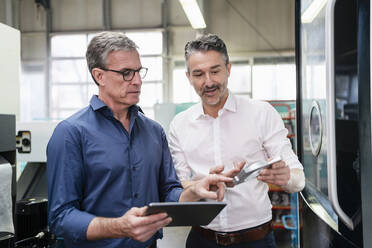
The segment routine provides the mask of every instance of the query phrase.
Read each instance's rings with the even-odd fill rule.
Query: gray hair
[[[94,81],[98,85],[92,74],[92,70],[95,68],[99,68],[104,69],[106,65],[106,61],[107,57],[110,52],[123,50],[124,51],[130,51],[135,50],[138,48],[136,44],[123,33],[106,31],[98,34],[91,40],[88,46],[86,54],[86,58],[88,67]]]
[[[222,39],[220,39],[217,35],[213,34],[205,34],[207,35],[203,35],[196,39],[188,42],[185,46],[185,59],[187,63],[187,70],[189,70],[188,66],[188,62],[189,58],[193,53],[197,52],[202,51],[206,52],[212,50],[220,53],[223,57],[226,66],[228,65],[229,61],[229,57],[228,55],[226,46]]]

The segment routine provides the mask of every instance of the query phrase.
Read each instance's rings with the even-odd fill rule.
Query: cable
[[[16,242],[15,243],[15,247],[16,247],[21,244],[25,242],[33,240],[37,240],[42,239],[45,235],[45,233],[43,232],[39,232],[38,234],[32,237],[29,237],[22,240],[20,240]]]

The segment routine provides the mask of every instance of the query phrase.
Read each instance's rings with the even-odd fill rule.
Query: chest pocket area
[[[162,147],[162,143],[157,139],[151,136],[147,136],[153,138],[145,139],[141,138],[141,139],[137,138],[132,140],[131,144],[128,149],[129,151],[129,157],[131,165],[136,167],[136,169],[146,169],[146,170],[151,168],[151,170],[155,169],[153,172],[157,171],[162,162],[163,151]]]
[[[123,173],[128,163],[128,144],[116,138],[101,133],[98,135],[90,134],[87,138],[86,146],[84,149],[85,156],[86,158],[85,163],[87,167],[88,173],[93,169],[96,174],[102,173],[102,175],[109,173]]]

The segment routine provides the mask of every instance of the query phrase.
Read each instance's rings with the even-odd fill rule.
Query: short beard
[[[220,93],[220,94],[217,99],[213,102],[208,101],[208,99],[206,99],[205,104],[212,106],[216,106],[216,105],[220,104],[220,103],[222,100],[226,92],[227,88],[226,88],[221,92]],[[219,85],[214,85],[210,87],[206,87],[202,89],[201,93],[202,93],[201,95],[203,96],[206,90],[206,88],[210,89],[215,88],[217,88],[217,90],[221,89],[221,86]]]

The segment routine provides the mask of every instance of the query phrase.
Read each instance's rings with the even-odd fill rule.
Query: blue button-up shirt
[[[178,201],[182,191],[182,187],[176,175],[165,134],[160,125],[139,113],[137,106],[133,106],[129,109],[131,118],[129,133],[113,115],[111,109],[102,102],[97,96],[93,96],[89,106],[58,124],[48,144],[47,151],[47,164],[49,212],[48,218],[51,231],[57,235],[64,237],[64,242],[67,247],[144,247],[150,244],[155,239],[162,237],[162,233],[158,232],[147,242],[141,243],[128,238],[87,241],[86,236],[87,227],[92,219],[97,216],[104,217],[120,217],[133,207],[141,207],[147,205],[151,202],[168,201]]]

